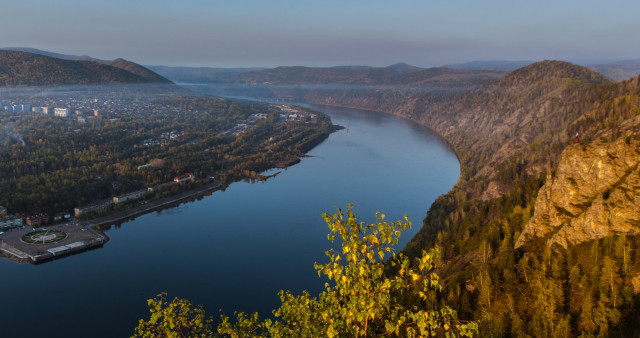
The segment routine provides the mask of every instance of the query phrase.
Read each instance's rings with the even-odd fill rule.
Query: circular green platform
[[[44,244],[56,242],[60,241],[66,238],[68,236],[65,232],[57,230],[39,230],[23,235],[21,239],[24,242],[32,244]]]

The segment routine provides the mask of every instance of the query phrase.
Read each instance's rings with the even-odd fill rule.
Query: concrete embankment
[[[132,219],[149,212],[173,206],[181,202],[204,195],[223,188],[222,183],[216,182],[204,186],[148,203],[117,213],[83,222],[73,221],[68,223],[49,226],[45,228],[34,229],[30,227],[21,227],[4,233],[0,238],[0,253],[11,260],[24,263],[29,262],[36,264],[103,246],[110,238],[98,228],[104,226]],[[49,230],[62,233],[67,237],[47,243],[25,242],[22,237],[31,235],[36,232]]]
[[[29,227],[21,227],[4,233],[0,238],[0,252],[5,256],[13,261],[22,262],[40,263],[46,261],[103,246],[108,239],[102,232],[88,228],[74,220],[68,223],[58,224],[36,229]],[[33,240],[35,236],[39,236],[37,240]]]
[[[223,184],[219,182],[215,182],[210,184],[181,193],[144,204],[130,209],[107,216],[97,218],[82,222],[85,226],[90,227],[105,226],[133,219],[144,214],[171,206],[176,203],[210,193],[219,190],[223,188]]]

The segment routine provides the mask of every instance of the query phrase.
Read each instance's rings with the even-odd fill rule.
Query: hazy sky
[[[175,65],[225,67],[246,66],[309,65],[313,66],[356,65],[385,66],[399,61],[421,66],[432,66],[476,60],[506,59],[511,60],[531,60],[554,59],[592,61],[603,59],[640,59],[640,0],[536,0],[340,0],[309,1],[305,0],[113,0],[103,1],[81,0],[3,0],[0,6],[0,47],[30,47],[67,54],[86,55],[104,59],[123,58],[147,65]]]

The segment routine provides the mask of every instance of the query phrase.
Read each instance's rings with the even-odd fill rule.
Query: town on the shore
[[[7,117],[20,119],[34,118],[38,115],[46,115],[68,120],[75,120],[79,129],[86,123],[106,118],[113,121],[126,116],[140,119],[159,118],[170,116],[184,117],[197,114],[198,110],[188,109],[169,104],[161,100],[149,100],[131,93],[124,95],[117,91],[111,92],[107,90],[93,96],[89,93],[44,93],[34,92],[27,95],[5,95],[0,100],[0,111],[8,113]],[[72,210],[61,211],[52,215],[40,213],[31,215],[25,214],[12,214],[4,207],[0,207],[0,232],[27,225],[32,227],[63,222],[74,217],[81,219],[108,214],[116,209],[120,211],[122,203],[140,200],[150,200],[155,193],[177,184],[181,185],[187,182],[195,182],[200,185],[215,181],[213,176],[197,178],[191,173],[184,173],[175,177],[172,181],[147,187],[134,191],[127,192],[111,198],[92,202],[86,205],[78,205]],[[182,130],[171,130],[146,139],[132,147],[136,148],[141,147],[165,146],[174,142],[194,143],[199,140],[184,140]],[[237,136],[245,133],[254,128],[259,122],[268,118],[269,114],[258,112],[250,114],[245,120],[236,121],[233,127],[217,132],[217,136]],[[279,112],[279,120],[284,123],[291,122],[310,122],[316,120],[316,114],[299,110],[295,107],[285,104],[275,104],[271,106]],[[0,142],[3,137],[13,138],[25,144],[19,134],[11,129],[11,123],[7,123],[8,130],[0,131]],[[144,170],[155,166],[154,162],[138,164],[137,169]],[[268,141],[274,141],[272,136]]]
[[[89,215],[99,215],[110,209],[115,205],[141,199],[147,195],[166,188],[175,184],[182,184],[195,181],[195,176],[191,173],[185,173],[185,174],[174,177],[173,181],[139,190],[116,196],[112,198],[99,201],[83,206],[75,207],[73,216],[67,212],[61,212],[54,215],[41,214],[35,215],[29,215],[9,214],[6,207],[0,205],[0,235],[5,231],[16,228],[22,227],[25,225],[36,228],[44,224],[57,223],[70,220],[74,215],[77,218]],[[213,181],[213,176],[207,179]]]

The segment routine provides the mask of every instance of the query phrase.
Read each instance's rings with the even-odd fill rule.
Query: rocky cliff
[[[545,184],[539,192],[535,204],[535,212],[516,242],[516,247],[521,247],[540,239],[550,246],[558,245],[566,249],[570,245],[574,245],[620,233],[635,234],[640,233],[640,150],[638,141],[630,136],[618,138],[614,143],[603,139],[585,144],[576,144],[567,148],[562,154],[555,174],[549,174]]]

